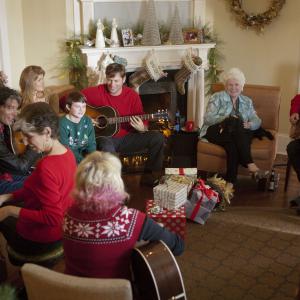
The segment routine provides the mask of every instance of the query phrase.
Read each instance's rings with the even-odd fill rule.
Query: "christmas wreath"
[[[269,9],[262,13],[258,14],[250,14],[246,12],[245,11],[242,6],[242,1],[240,0],[229,0],[231,3],[231,9],[236,15],[237,19],[241,24],[243,26],[247,28],[252,28],[260,32],[264,30],[264,26],[270,24],[279,14],[279,13],[286,1],[287,0],[272,0]]]

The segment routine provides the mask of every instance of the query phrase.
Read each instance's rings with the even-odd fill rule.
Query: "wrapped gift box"
[[[184,239],[185,235],[186,220],[186,216],[185,207],[183,206],[175,210],[167,210],[169,209],[159,207],[154,200],[148,200],[146,203],[146,214],[151,218],[156,221],[156,222],[161,223],[169,230],[177,234],[182,238]]]
[[[210,186],[204,184],[203,180],[198,180],[197,184],[192,191],[191,196],[185,204],[187,218],[192,220],[203,225],[209,217],[211,212],[214,208],[217,202],[219,202],[219,196],[217,192],[213,190]]]
[[[182,184],[174,181],[166,181],[165,183],[157,185],[153,189],[154,200],[162,207],[169,209],[176,209],[183,205],[184,203],[187,199],[188,191],[188,187],[186,184]]]
[[[165,168],[165,174],[168,175],[172,174],[173,175],[182,175],[191,176],[196,178],[197,176],[197,168]]]

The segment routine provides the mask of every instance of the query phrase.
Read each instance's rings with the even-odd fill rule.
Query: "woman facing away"
[[[261,124],[261,120],[257,115],[254,109],[252,101],[250,98],[242,94],[243,89],[245,82],[245,75],[237,68],[233,68],[223,74],[223,83],[225,87],[224,91],[218,92],[212,95],[207,105],[206,112],[204,116],[204,123],[200,132],[200,138],[205,138],[210,142],[221,146],[225,149],[227,156],[227,161],[226,180],[231,183],[235,183],[237,178],[238,166],[240,164],[245,167],[253,174],[257,173],[259,169],[253,161],[250,150],[252,137],[252,131],[258,129]]]
[[[49,103],[56,113],[60,112],[59,111],[59,102],[58,95],[51,94],[49,90],[45,89],[44,84],[44,80],[45,72],[42,67],[33,65],[31,65],[24,68],[22,72],[20,77],[19,84],[21,91],[21,95],[23,100],[22,107],[24,107],[30,103],[43,102]]]
[[[121,162],[116,156],[108,152],[101,152],[97,151],[90,154],[79,164],[76,175],[76,185],[74,193],[74,203],[65,216],[63,229],[64,233],[65,273],[84,277],[105,278],[123,278],[130,279],[130,256],[137,241],[150,241],[163,240],[175,255],[179,255],[183,252],[184,246],[183,240],[175,234],[162,227],[143,213],[135,209],[129,208],[124,205],[124,201],[128,198],[121,175]]]
[[[59,122],[58,117],[49,105],[43,102],[30,104],[23,108],[13,128],[21,131],[23,135],[24,143],[29,145],[33,150],[43,153],[43,157],[38,162],[32,174],[26,179],[22,188],[10,194],[0,195],[0,230],[12,248],[19,253],[29,255],[42,254],[48,252],[60,242],[62,238],[62,229],[63,217],[66,210],[72,203],[72,199],[69,195],[74,185],[74,174],[76,170],[76,162],[73,153],[59,142],[58,137]],[[23,202],[22,207],[10,204],[13,199],[15,204],[15,202]]]

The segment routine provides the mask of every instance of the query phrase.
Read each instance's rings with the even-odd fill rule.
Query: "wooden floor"
[[[285,171],[287,167],[283,166],[279,166],[274,169],[280,175],[279,188],[274,192],[262,192],[258,191],[256,182],[247,176],[243,176],[239,177],[236,187],[235,195],[232,201],[232,206],[280,207],[284,208],[289,206],[289,200],[297,196],[300,190],[300,185],[293,170],[289,181],[288,189],[285,193],[284,188]],[[136,208],[144,211],[146,200],[152,199],[153,195],[151,187],[140,186],[140,179],[141,175],[135,174],[127,174],[123,176],[126,188],[131,197],[129,201],[128,206]],[[19,274],[18,269],[9,265],[9,282],[19,282]],[[277,165],[286,163],[286,156],[279,156],[276,160]],[[0,234],[0,244],[1,250],[5,248],[4,242]],[[60,272],[61,267],[59,267]]]
[[[284,190],[284,184],[286,168],[286,163],[287,159],[286,156],[280,155],[276,159],[274,171],[279,174],[280,177],[278,189],[274,192],[268,192],[270,191],[262,192],[257,190],[257,183],[249,176],[239,176],[238,181],[235,187],[235,195],[232,201],[232,206],[250,206],[273,207],[289,207],[289,200],[299,195],[300,191],[300,185],[294,171],[291,172],[288,188],[286,192]],[[143,210],[145,209],[145,200],[153,198],[152,189],[148,187],[140,186],[140,175],[129,174],[124,176],[124,181],[125,181],[127,190],[131,196],[129,206]]]

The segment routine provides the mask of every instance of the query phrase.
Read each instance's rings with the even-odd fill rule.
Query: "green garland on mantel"
[[[259,33],[263,32],[266,25],[270,24],[273,20],[279,16],[279,13],[287,0],[274,0],[270,1],[270,6],[265,12],[258,14],[247,13],[243,8],[242,0],[227,0],[230,4],[231,10],[236,16],[238,22],[242,27],[246,28],[250,28],[255,30]]]
[[[75,86],[76,88],[80,90],[87,87],[88,82],[86,73],[87,69],[82,57],[81,53],[80,48],[83,45],[80,38],[73,37],[73,39],[69,39],[65,41],[65,47],[67,54],[63,62],[63,70],[69,74],[69,82]],[[220,46],[222,45],[222,41],[218,37],[212,30],[210,25],[207,24],[202,28],[204,43],[216,43],[216,47],[209,50],[208,55],[208,59],[209,69],[205,71],[206,88],[206,93],[207,95],[211,94],[211,88],[212,84],[219,81],[219,76],[222,71],[220,67],[220,63],[224,58],[220,50]],[[164,26],[160,26],[160,31],[162,36],[167,36],[168,29]],[[138,25],[132,30],[137,34],[141,32],[142,26]],[[105,28],[107,35],[109,31],[109,24],[105,21]],[[88,38],[93,39],[94,31],[92,30]]]

